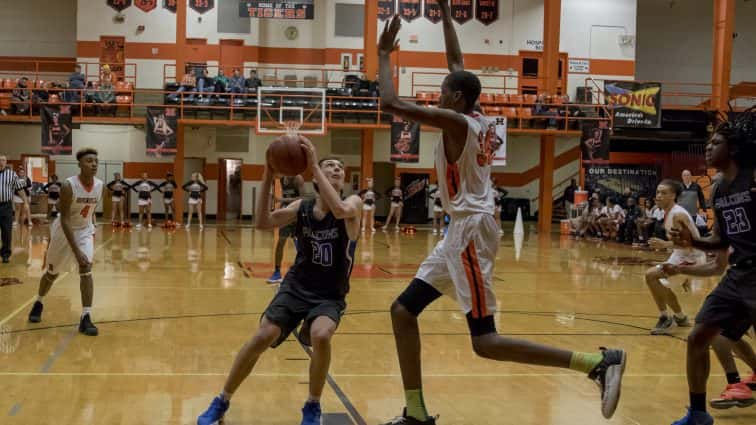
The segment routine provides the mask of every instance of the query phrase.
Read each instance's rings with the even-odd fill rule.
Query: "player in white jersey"
[[[687,289],[688,276],[681,274],[669,277],[664,270],[664,264],[679,266],[697,266],[705,264],[707,260],[706,254],[702,251],[696,249],[675,247],[670,257],[665,262],[646,271],[645,278],[646,283],[660,311],[660,316],[657,323],[651,331],[651,335],[667,335],[674,324],[680,327],[690,327],[691,324],[687,316],[683,311],[672,288],[681,286]],[[682,188],[680,184],[673,180],[665,179],[657,186],[655,202],[664,212],[664,227],[668,234],[673,228],[685,226],[696,238],[700,237],[699,232],[690,214],[676,202]],[[657,249],[664,249],[673,248],[673,243],[656,238],[650,238],[649,243],[650,247]],[[673,310],[674,316],[669,313],[668,307]]]
[[[91,320],[91,311],[93,296],[93,281],[91,271],[94,252],[94,233],[95,229],[92,218],[103,191],[103,182],[96,178],[98,163],[97,151],[89,147],[78,151],[76,156],[79,163],[80,175],[67,178],[62,186],[59,207],[60,213],[51,226],[51,235],[45,259],[46,272],[41,279],[37,299],[29,315],[29,322],[40,323],[43,310],[43,301],[59,274],[68,270],[74,260],[78,265],[83,312],[80,319],[79,332],[95,337],[99,332]]]
[[[578,353],[500,336],[496,331],[494,315],[497,304],[492,287],[493,267],[500,238],[494,217],[494,198],[490,181],[493,147],[492,138],[486,136],[486,119],[473,111],[481,92],[480,80],[473,74],[463,70],[461,56],[451,20],[448,0],[439,0],[451,72],[442,83],[438,108],[428,108],[400,99],[395,93],[390,55],[398,46],[397,35],[401,26],[399,15],[386,25],[379,42],[379,79],[382,110],[443,130],[436,149],[435,162],[442,203],[451,218],[446,238],[440,241],[420,267],[415,278],[391,306],[391,314],[405,394],[406,408],[402,416],[392,419],[386,425],[435,425],[436,419],[428,414],[423,397],[418,316],[426,307],[445,293],[456,297],[467,318],[474,352],[487,359],[566,368],[583,372],[600,384],[603,415],[608,418],[613,415],[618,403],[626,356],[622,350],[608,350],[592,353]]]

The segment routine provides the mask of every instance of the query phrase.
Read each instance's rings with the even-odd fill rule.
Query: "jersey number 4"
[[[746,214],[746,210],[742,207],[723,211],[723,216],[726,223],[726,230],[728,235],[740,234],[751,230],[751,225]]]
[[[91,207],[90,205],[87,205],[83,207],[80,213],[81,216],[85,218],[87,218]]]
[[[313,253],[312,254],[312,263],[327,267],[332,266],[333,258],[333,248],[331,243],[324,243],[312,242]]]

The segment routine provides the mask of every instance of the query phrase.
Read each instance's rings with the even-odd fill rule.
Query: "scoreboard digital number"
[[[241,0],[239,8],[240,17],[283,19],[314,20],[314,0],[286,1],[271,1],[249,0]]]

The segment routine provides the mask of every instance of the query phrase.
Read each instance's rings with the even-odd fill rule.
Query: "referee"
[[[22,199],[27,200],[23,189],[23,185],[21,181],[13,170],[7,167],[7,159],[4,155],[0,155],[0,236],[2,240],[2,246],[0,249],[0,254],[3,263],[8,263],[11,252],[12,238],[12,225],[14,218],[13,203],[13,196],[16,192]]]

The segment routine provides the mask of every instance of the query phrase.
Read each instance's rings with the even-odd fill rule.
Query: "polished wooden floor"
[[[271,273],[273,235],[246,227],[216,227],[168,232],[159,228],[125,233],[100,225],[96,238],[94,319],[101,332],[95,339],[76,333],[80,305],[77,273],[66,274],[48,296],[42,324],[32,325],[25,321],[40,279],[46,226],[15,232],[12,264],[0,266],[0,276],[20,280],[0,288],[0,424],[192,424],[220,389],[237,349],[255,331],[260,315],[276,290],[263,280]],[[566,371],[477,359],[470,347],[465,320],[453,300],[443,299],[431,306],[421,319],[426,402],[444,425],[517,425],[668,424],[682,415],[687,402],[684,359],[685,329],[668,338],[648,336],[657,314],[642,280],[642,271],[664,255],[622,247],[526,234],[519,256],[511,232],[502,237],[494,278],[500,309],[496,319],[501,333],[576,350],[594,350],[599,346],[624,347],[630,355],[621,405],[611,422],[601,418],[597,387],[582,375]],[[388,311],[391,302],[409,282],[417,266],[438,238],[422,229],[415,236],[380,233],[360,239],[347,313],[335,338],[331,374],[323,399],[326,425],[373,424],[397,415],[404,404]],[[307,394],[308,354],[292,339],[276,350],[267,352],[235,397],[226,424],[299,424],[301,404]],[[718,424],[756,424],[756,406],[748,409],[713,412]],[[693,313],[716,280],[694,281],[694,293],[680,296],[689,313]],[[708,391],[717,395],[725,383],[721,368],[714,364]],[[285,256],[290,260],[294,250],[290,243]]]

